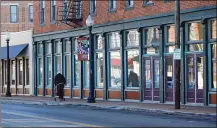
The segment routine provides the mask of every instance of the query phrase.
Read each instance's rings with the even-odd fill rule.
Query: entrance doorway
[[[159,88],[160,82],[159,84],[160,78],[160,62],[159,57],[156,57],[152,56],[150,57],[144,57],[144,65],[145,69],[144,74],[145,74],[144,87],[144,100],[157,101],[159,101]]]
[[[202,55],[194,54],[192,55],[187,55],[186,60],[186,76],[187,96],[187,102],[190,103],[203,103],[203,70],[203,59]]]

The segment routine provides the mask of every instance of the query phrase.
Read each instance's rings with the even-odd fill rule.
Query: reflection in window
[[[212,57],[213,59],[217,59],[217,44],[213,44],[212,47]]]
[[[211,23],[212,26],[211,31],[212,36],[210,37],[213,39],[217,37],[216,34],[217,36],[217,27],[216,29],[217,23],[216,25],[217,20],[213,20]]]
[[[194,88],[195,83],[194,78],[194,64],[193,66],[194,62],[192,61],[194,61],[192,57],[190,57],[187,59],[188,65],[188,88]]]
[[[139,87],[139,74],[140,76],[139,71],[139,50],[130,50],[132,51],[127,51],[127,58],[128,74],[128,85],[126,86],[131,87]]]
[[[129,32],[128,30],[127,39],[127,46],[138,46],[139,44],[139,34],[137,30],[130,30]]]
[[[47,57],[47,86],[51,86],[51,80],[52,80],[51,76],[52,70],[52,66],[50,65],[52,65],[51,61],[51,57]]]
[[[38,59],[39,63],[38,61],[39,65],[39,75],[38,73],[39,77],[39,84],[38,82],[39,86],[42,86],[43,84],[43,63],[41,58]]]
[[[15,73],[16,67],[16,65],[14,59],[12,62],[12,85],[15,85],[16,75],[16,71]]]
[[[46,43],[46,54],[51,54],[51,43]]]
[[[158,45],[160,41],[159,32],[160,31],[156,28],[149,28],[146,32],[146,45],[154,45],[152,44]]]
[[[203,28],[201,23],[197,22],[193,23],[190,23],[188,24],[189,38],[190,41],[197,40],[202,40],[203,38]]]
[[[97,53],[96,56],[97,66],[96,64],[97,72],[97,87],[103,87],[103,81],[104,83],[103,78],[103,61],[104,57],[103,59],[103,53]]]
[[[172,26],[168,26],[167,29],[168,37],[167,41],[168,39],[167,43],[175,43],[175,27],[173,24]]]
[[[60,69],[62,68],[61,64],[62,60],[61,62],[61,56],[56,56],[56,60],[55,67],[56,65],[55,69],[56,67],[56,73],[54,74],[61,73],[62,70]]]
[[[102,40],[103,42],[102,37],[101,35],[97,35],[97,44],[96,42],[97,47],[95,48],[100,49],[104,48],[103,47],[103,43]]]
[[[119,48],[120,46],[120,36],[118,32],[113,32],[109,34],[109,48]]]
[[[172,53],[170,52],[174,52],[175,46],[168,46],[167,48],[167,52]]]
[[[166,64],[167,68],[166,66],[167,73],[166,71],[167,75],[167,80],[166,78],[167,82],[167,88],[173,88],[173,59],[168,59],[166,60]]]
[[[61,47],[61,42],[57,41],[55,43],[55,53],[61,53],[62,45]]]
[[[110,79],[111,79],[110,83],[111,81],[110,86],[113,87],[121,87],[121,59],[120,52],[110,52]]]
[[[63,52],[69,53],[71,50],[70,41],[65,39],[64,38],[63,43],[64,47],[63,48],[64,51]]]
[[[197,60],[197,68],[198,70],[197,75],[197,79],[198,81],[197,80],[198,84],[197,82],[198,86],[198,89],[203,89],[203,57],[198,57]]]
[[[81,79],[81,61],[78,61],[76,58],[75,63],[75,85],[73,86],[80,87]],[[77,59],[77,56],[76,57]]]
[[[145,76],[146,80],[145,78],[146,81],[145,88],[151,88],[151,61],[149,60],[145,60]]]
[[[84,83],[85,83],[85,87],[89,87],[89,83],[90,85],[89,81],[90,80],[89,77],[90,79],[89,75],[90,77],[89,73],[90,75],[89,67],[89,61],[84,61],[84,63],[85,69],[84,67],[85,71],[84,70],[85,74],[85,78]]]
[[[213,71],[212,76],[212,88],[215,88],[216,90],[217,86],[217,61],[215,62],[213,62],[212,65],[212,73]]]
[[[23,85],[23,60],[19,60],[19,70],[18,68],[19,72],[19,85]]]
[[[38,54],[43,54],[43,44],[39,43],[41,44],[38,44]]]
[[[66,82],[66,86],[68,86],[69,88],[70,84],[70,57],[71,56],[67,55],[65,57],[65,74]]]
[[[203,44],[190,44],[189,47],[189,51],[203,51]]]
[[[160,71],[160,69],[159,71],[160,67],[159,60],[154,60],[154,67],[153,65],[154,69],[154,88],[159,88],[160,82],[159,84],[160,80],[160,73],[159,75]]]
[[[159,53],[159,47],[153,47],[155,48],[151,47],[146,49],[146,54],[152,54]]]

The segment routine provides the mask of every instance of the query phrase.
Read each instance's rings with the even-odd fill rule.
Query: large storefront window
[[[38,66],[39,64],[38,68],[39,72],[38,73],[38,85],[41,86],[43,85],[43,63],[42,58],[39,58],[38,61]]]
[[[217,44],[213,44],[212,47],[212,73],[213,71],[212,76],[212,88],[215,88],[216,90],[217,86]]]
[[[113,51],[109,53],[110,57],[110,74],[111,82],[110,80],[111,84],[110,82],[111,85],[109,86],[114,87],[121,87],[121,57],[120,52]]]
[[[19,61],[19,66],[18,71],[19,69],[18,73],[19,71],[19,85],[23,85],[23,60],[19,60],[18,63]]]
[[[121,85],[121,61],[120,46],[121,42],[120,41],[120,36],[118,32],[114,32],[109,34],[109,53],[110,69],[109,68],[110,76],[110,87],[119,87],[120,89]]]
[[[12,62],[12,85],[15,85],[16,75],[16,71],[15,73],[16,67],[16,65],[14,59]]]
[[[126,49],[127,49],[126,53],[127,57],[126,62],[127,60],[127,69],[128,75],[127,79],[128,79],[127,87],[138,87],[140,86],[139,79],[140,74],[139,69],[140,64],[139,61],[139,48],[138,50],[139,42],[139,32],[138,34],[137,30],[130,30],[128,31],[127,32],[127,45]]]
[[[96,45],[96,83],[97,87],[102,88],[103,86],[104,79],[103,78],[103,59],[104,61],[103,52],[103,42],[102,37],[101,35],[97,35],[96,38],[96,42],[97,40]]]
[[[51,57],[47,57],[47,64],[46,62],[47,66],[47,84],[45,85],[50,86],[51,86],[51,82],[52,80],[51,76],[52,70],[52,66]]]
[[[77,57],[76,55],[75,66],[75,82],[74,86],[76,87],[80,87],[81,81],[81,61],[79,61],[78,62]]]
[[[70,82],[71,84],[70,79],[71,81],[70,77],[71,77],[70,73],[71,69],[71,65],[70,61],[71,61],[70,57],[71,47],[71,41],[68,39],[63,39],[63,45],[64,59],[64,75],[66,79],[66,85],[64,86],[70,87]]]
[[[70,85],[70,68],[71,70],[70,65],[70,57],[71,56],[67,55],[65,57],[65,74],[66,82],[66,86],[69,87]]]
[[[61,61],[62,63],[61,59],[62,61],[61,56],[56,56],[55,59],[56,57],[55,62],[55,74],[60,73],[61,73],[62,69],[61,71],[62,65]]]

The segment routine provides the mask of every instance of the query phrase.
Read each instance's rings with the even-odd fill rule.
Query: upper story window
[[[63,6],[62,12],[63,10],[62,18],[63,20],[66,19],[67,14],[67,10],[68,6],[67,8],[68,4],[67,0],[63,0],[63,4],[62,2]]]
[[[96,12],[96,0],[90,0],[90,14],[95,14]]]
[[[29,5],[29,22],[32,23],[33,21],[33,5]]]
[[[151,0],[143,0],[143,5],[145,6],[154,5],[154,2]]]
[[[16,23],[18,21],[17,12],[17,5],[11,5],[10,8],[10,22],[12,23]]]
[[[188,32],[189,32],[188,36],[188,40],[191,41],[202,40],[203,38],[203,30],[202,23],[198,22],[192,22],[194,23],[189,23],[188,26]]]
[[[116,8],[116,0],[109,0],[109,10],[115,10]]]
[[[51,12],[50,15],[51,13],[51,17],[50,21],[53,22],[56,20],[56,0],[51,0],[50,3],[51,1],[50,7],[51,5],[50,10],[51,8]]]
[[[40,24],[43,24],[45,20],[45,0],[40,0]]]
[[[133,5],[133,0],[128,0],[124,1],[126,2],[126,7],[132,7]]]

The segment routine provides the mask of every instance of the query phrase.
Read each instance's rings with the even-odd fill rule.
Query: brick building
[[[7,76],[10,72],[10,82],[9,80],[10,90],[12,95],[30,95],[32,92],[32,74],[31,76],[32,70],[31,71],[32,63],[32,47],[33,13],[33,1],[19,1],[9,0],[7,1],[1,1],[1,8],[0,12],[1,16],[1,31],[0,54],[0,77],[1,93],[5,94],[7,90],[8,81]],[[7,66],[7,52],[6,33],[10,33],[9,50],[9,59],[10,71],[8,71]]]
[[[17,32],[21,31],[32,30],[33,28],[33,1],[1,1],[1,32],[7,32],[5,31],[12,32]]]
[[[116,0],[107,1],[87,0],[79,0],[69,1],[63,0],[49,1],[42,0],[38,1],[34,1],[34,32],[33,39],[34,43],[35,67],[35,95],[48,96],[54,96],[53,85],[53,78],[59,71],[63,73],[67,79],[67,83],[65,87],[65,97],[72,98],[87,98],[89,90],[89,61],[79,61],[77,55],[78,37],[89,37],[88,27],[86,25],[86,20],[89,14],[94,18],[94,24],[92,29],[94,46],[94,67],[95,97],[98,99],[148,102],[173,103],[175,98],[174,75],[175,66],[173,59],[173,54],[175,38],[174,34],[175,30],[174,23],[174,1],[162,0],[163,1],[137,0],[124,0],[120,1]],[[182,53],[181,70],[181,100],[183,104],[191,104],[216,105],[216,86],[217,82],[216,67],[217,63],[216,54],[216,1],[181,1],[181,49]]]

